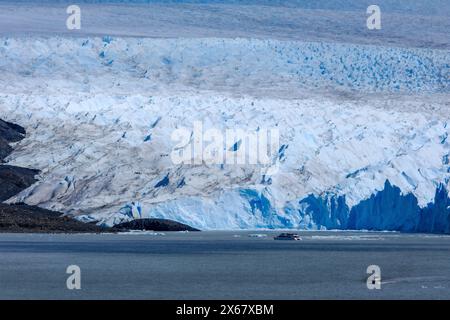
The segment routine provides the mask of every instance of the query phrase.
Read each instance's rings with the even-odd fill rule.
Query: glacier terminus
[[[292,7],[256,4],[253,0],[243,4],[209,1],[206,7],[193,3],[182,5],[178,11],[173,4],[147,4],[153,10],[151,19],[144,12],[136,30],[118,18],[116,24],[125,23],[120,29],[106,22],[108,16],[120,16],[117,5],[103,11],[95,20],[89,16],[99,4],[79,3],[86,18],[79,32],[60,29],[56,18],[59,7],[48,4],[49,21],[32,31],[26,27],[14,29],[14,17],[5,14],[0,34],[0,117],[23,126],[28,130],[25,139],[14,145],[14,151],[6,160],[12,165],[39,169],[38,182],[7,201],[38,206],[71,215],[82,221],[110,226],[133,219],[150,217],[172,219],[203,230],[249,229],[368,230],[450,233],[450,41],[445,22],[434,28],[432,21],[443,21],[448,5],[442,11],[422,10],[424,1],[417,1],[409,13],[422,16],[425,26],[418,31],[416,40],[412,39],[410,31],[402,22],[411,21],[386,1],[379,1],[383,12],[383,28],[378,32],[365,30],[365,10],[355,1],[348,1],[349,25],[344,25],[338,9],[324,5],[322,16],[306,15],[315,9],[301,1],[293,1]],[[181,127],[191,128],[199,120],[205,130],[277,128],[280,146],[271,154],[270,163],[278,169],[266,175],[254,164],[176,164],[169,158],[174,146],[171,134]],[[29,11],[1,3],[0,12],[15,12],[17,19],[31,18]],[[200,12],[211,19],[193,20],[183,29],[182,22]],[[335,37],[324,30],[324,19],[338,30],[340,35]],[[247,19],[227,19],[239,5]],[[142,3],[122,9],[139,12]],[[168,22],[162,18],[168,11],[173,13]],[[234,152],[242,145],[236,142]]]

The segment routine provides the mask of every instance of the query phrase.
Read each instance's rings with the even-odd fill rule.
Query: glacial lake
[[[272,238],[280,232],[273,231],[213,231],[192,233],[167,232],[163,233],[50,235],[46,234],[0,234],[0,299],[251,299],[450,299],[450,236],[442,235],[410,234],[383,232],[315,232],[307,231],[299,232],[302,241],[276,241]],[[69,276],[65,271],[69,265],[79,266],[81,271],[81,290],[67,290],[66,281]],[[381,273],[381,289],[368,290],[366,282],[369,275],[366,271],[369,265],[379,265]]]

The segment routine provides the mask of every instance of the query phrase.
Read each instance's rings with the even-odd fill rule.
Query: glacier
[[[450,49],[432,37],[434,44],[429,49],[421,45],[411,46],[408,38],[402,44],[328,41],[326,34],[305,39],[268,37],[261,31],[258,37],[226,37],[221,34],[205,37],[202,32],[191,37],[165,37],[159,38],[116,35],[23,34],[8,36],[0,33],[0,117],[26,127],[28,133],[7,159],[10,164],[41,170],[38,182],[7,202],[21,202],[63,212],[86,222],[111,225],[139,218],[151,217],[172,219],[200,229],[350,229],[450,233],[450,139]],[[280,150],[270,158],[277,170],[269,174],[257,165],[174,165],[169,156],[174,145],[170,134],[179,127],[192,128],[194,121],[202,121],[204,128],[240,128],[252,130],[265,127],[277,128],[280,132]]]

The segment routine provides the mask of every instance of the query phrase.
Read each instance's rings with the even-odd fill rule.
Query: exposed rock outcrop
[[[0,201],[4,201],[10,198],[25,189],[32,185],[36,181],[35,176],[40,172],[37,170],[17,167],[13,166],[5,165],[0,165],[0,182],[1,186],[0,191]]]
[[[99,227],[99,226],[92,224],[84,223],[70,217],[65,216],[61,216],[61,213],[44,209],[34,206],[30,206],[23,204],[9,205],[0,203],[0,232],[23,233],[90,233],[111,232],[115,229]]]
[[[25,133],[25,129],[22,127],[12,123],[4,121],[0,119],[0,162],[4,162],[4,159],[14,150],[8,143],[20,141],[24,137]]]
[[[116,229],[135,230],[142,230],[163,231],[201,231],[184,224],[172,220],[164,219],[154,219],[150,218],[148,219],[138,219],[116,225],[115,227]]]

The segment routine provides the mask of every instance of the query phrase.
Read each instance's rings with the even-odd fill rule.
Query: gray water
[[[396,233],[328,232],[301,232],[302,241],[275,241],[272,237],[278,232],[229,232],[174,233],[155,234],[76,235],[0,234],[0,299],[246,299],[406,299],[450,299],[450,236],[400,234]],[[381,290],[368,290],[366,284],[366,267],[376,264],[381,268]],[[81,269],[81,290],[68,290],[66,286],[66,268],[70,265],[78,265]],[[254,233],[265,234],[265,237],[250,237]]]

